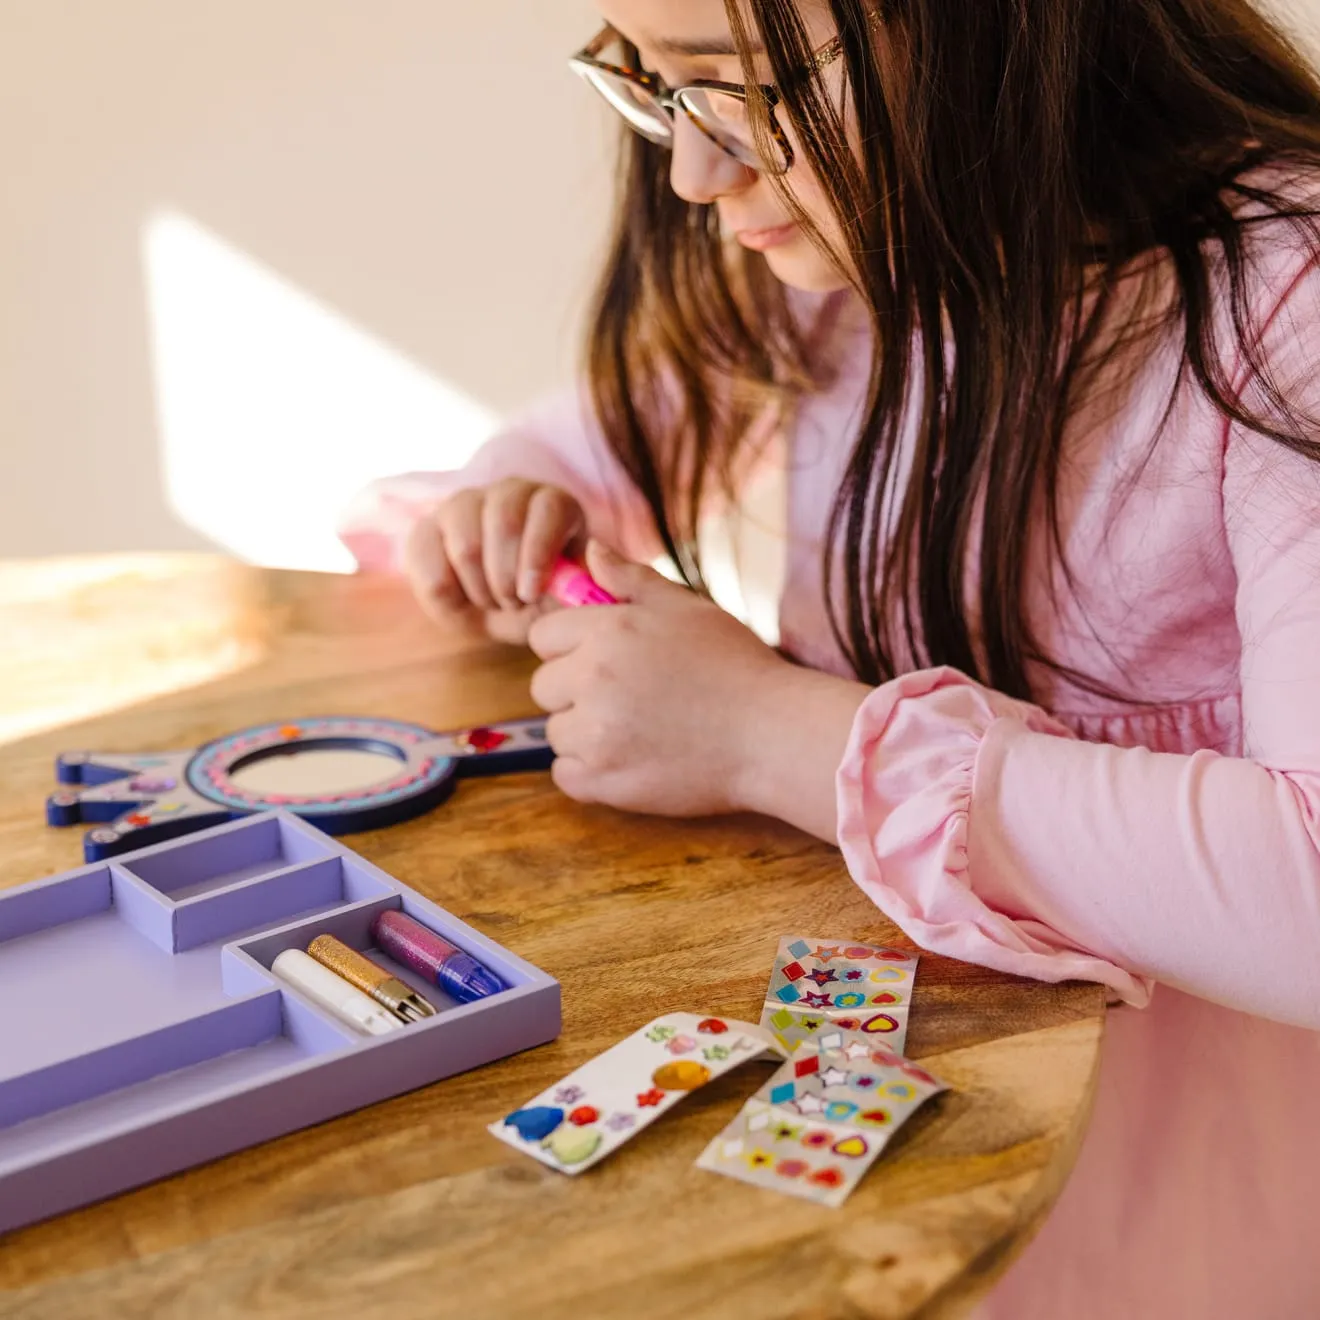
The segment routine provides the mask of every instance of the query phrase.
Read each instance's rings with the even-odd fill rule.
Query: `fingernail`
[[[535,573],[530,571],[524,573],[520,578],[518,584],[518,594],[521,601],[525,604],[531,605],[536,603],[541,593],[539,576]]]

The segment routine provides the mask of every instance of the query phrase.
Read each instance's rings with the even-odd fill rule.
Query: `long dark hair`
[[[1254,347],[1244,204],[1263,217],[1290,217],[1320,254],[1316,212],[1259,178],[1264,164],[1312,170],[1320,163],[1320,82],[1282,31],[1242,0],[892,0],[878,28],[868,0],[830,0],[844,48],[849,125],[810,78],[811,47],[794,0],[725,0],[746,68],[754,34],[764,49],[802,153],[827,190],[848,250],[836,256],[870,314],[874,348],[868,402],[830,522],[822,579],[837,639],[860,679],[874,685],[894,676],[903,655],[920,664],[950,664],[1009,694],[1029,699],[1028,665],[1045,663],[1094,691],[1111,691],[1044,655],[1025,618],[1026,529],[1045,517],[1052,553],[1065,560],[1057,507],[1065,420],[1117,344],[1101,336],[1122,273],[1148,252],[1168,259],[1177,295],[1148,331],[1180,330],[1187,371],[1224,415],[1319,459],[1276,388]],[[588,365],[597,410],[609,442],[648,501],[665,546],[689,584],[702,589],[696,518],[712,483],[727,479],[752,417],[820,385],[829,364],[758,257],[729,253],[713,206],[689,205],[669,189],[667,153],[634,135],[627,138],[615,238],[588,339]],[[1215,263],[1228,272],[1236,347],[1270,401],[1269,416],[1247,412],[1214,333]],[[914,401],[920,407],[910,474],[896,494],[899,425]],[[966,600],[969,570],[979,583],[973,625]],[[982,519],[978,566],[968,564],[976,520]]]

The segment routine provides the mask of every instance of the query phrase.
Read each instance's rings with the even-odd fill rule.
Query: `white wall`
[[[266,563],[334,563],[329,521],[336,501],[370,472],[460,460],[501,414],[569,375],[586,291],[607,212],[612,139],[604,113],[564,65],[597,25],[587,0],[0,0],[0,556],[221,544]],[[1320,0],[1272,0],[1320,46]]]
[[[583,303],[609,209],[611,138],[607,113],[565,65],[599,23],[587,0],[0,0],[0,556],[207,545],[170,505],[170,491],[190,522],[260,559],[323,560],[328,509],[309,516],[305,504],[332,497],[367,472],[463,455],[492,419],[569,375]],[[283,507],[295,534],[276,543],[251,531],[275,507]],[[302,471],[311,492],[291,489]]]

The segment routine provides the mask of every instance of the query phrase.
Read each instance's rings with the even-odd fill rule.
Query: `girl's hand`
[[[739,622],[713,604],[592,542],[586,564],[596,582],[621,600],[621,604],[556,611],[534,622],[528,642],[544,663],[533,679],[532,696],[548,712],[547,735],[558,756],[551,773],[558,786],[575,799],[663,815],[705,815],[746,809],[753,804],[747,785],[774,753],[774,727],[766,727],[760,716],[774,707],[777,692],[797,671]]]
[[[507,479],[482,488],[458,492],[443,502],[430,517],[415,523],[404,548],[404,564],[414,593],[425,611],[441,625],[457,631],[483,630],[496,640],[523,643],[531,625],[542,613],[542,597],[552,566],[559,555],[579,548],[585,535],[585,516],[575,498],[555,487],[519,479]]]

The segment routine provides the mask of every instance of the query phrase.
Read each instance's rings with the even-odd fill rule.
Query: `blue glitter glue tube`
[[[497,976],[473,958],[401,912],[387,909],[376,920],[372,930],[378,947],[391,958],[427,979],[460,1003],[470,1002],[501,992],[505,987]]]

